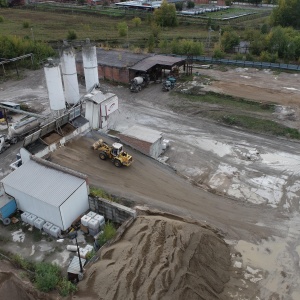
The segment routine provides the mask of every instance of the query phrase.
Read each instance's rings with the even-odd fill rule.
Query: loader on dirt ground
[[[93,142],[92,149],[99,151],[99,158],[102,160],[111,159],[111,160],[117,168],[118,167],[125,166],[129,166],[131,165],[133,161],[132,156],[127,153],[127,152],[123,151],[123,145],[119,143],[113,143],[111,146],[109,145],[101,139],[97,140],[94,144]]]

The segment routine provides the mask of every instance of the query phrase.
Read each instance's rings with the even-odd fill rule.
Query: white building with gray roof
[[[87,181],[87,176],[78,172],[60,166],[51,162],[33,156],[28,161],[4,178],[2,180],[3,186],[6,193],[14,197],[16,201],[18,209],[24,212],[28,212],[57,226],[63,231],[69,228],[74,220],[87,211],[89,207],[88,200],[89,191]]]

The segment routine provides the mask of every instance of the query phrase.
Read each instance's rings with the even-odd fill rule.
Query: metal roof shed
[[[119,134],[119,137],[122,142],[127,144],[145,154],[155,158],[158,158],[163,151],[163,137],[161,132],[142,126],[138,125],[134,125],[126,130]]]
[[[12,196],[16,199],[18,209],[22,211],[26,211],[39,217],[57,226],[62,230],[69,228],[74,220],[88,209],[88,195],[87,176],[83,174],[74,171],[36,157],[32,157],[28,161],[4,178],[2,180],[3,185],[5,192]]]

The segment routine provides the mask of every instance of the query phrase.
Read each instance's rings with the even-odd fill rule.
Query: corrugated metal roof
[[[80,267],[79,260],[78,256],[74,256],[68,268],[67,272],[70,273],[75,274],[79,274],[80,272]],[[81,262],[82,266],[84,266],[86,261],[86,259],[81,258]]]
[[[186,60],[185,59],[177,57],[161,55],[153,55],[155,56],[148,57],[139,62],[130,68],[130,69],[140,71],[145,71],[145,72],[151,68],[156,65],[160,65],[164,66],[171,67],[176,64],[181,63],[182,63]]]
[[[15,189],[51,205],[58,207],[86,181],[83,179],[56,169],[43,165],[32,160],[30,160],[1,180],[3,183]]]
[[[120,133],[123,135],[131,137],[144,141],[151,143],[153,143],[155,142],[162,137],[162,133],[158,131],[141,126],[137,125],[135,125]]]
[[[108,66],[120,68],[126,68],[130,67],[134,65],[145,58],[151,56],[148,54],[142,54],[124,51],[112,50],[105,50],[100,48],[96,48],[97,57],[97,61],[98,65]],[[82,62],[82,56],[79,52],[76,56],[76,61],[78,62]]]

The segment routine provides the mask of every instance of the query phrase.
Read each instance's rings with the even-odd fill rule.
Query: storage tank
[[[36,228],[41,230],[42,228],[43,230],[43,225],[45,224],[45,220],[42,219],[42,218],[39,218],[35,219],[34,223],[34,227],[36,227]]]
[[[94,218],[96,215],[96,213],[91,211],[86,214],[86,215],[92,218]]]
[[[81,224],[85,226],[88,226],[88,223],[91,218],[92,217],[90,217],[86,215],[84,215],[81,219]]]
[[[100,228],[100,221],[96,219],[90,219],[88,223],[89,230],[96,230]]]
[[[44,69],[47,87],[50,106],[51,110],[58,116],[62,115],[62,114],[66,107],[65,106],[65,101],[62,83],[60,69],[58,64],[54,63],[54,61],[48,58],[48,62],[49,63],[45,64]]]
[[[30,214],[30,213],[25,211],[25,213],[24,211],[21,215],[21,220],[26,223],[28,223],[28,219],[27,219]]]
[[[79,89],[77,77],[77,74],[75,58],[75,53],[74,49],[70,46],[65,46],[63,50],[62,49],[61,63],[64,86],[65,92],[65,99],[68,104],[73,105],[77,103],[80,97],[79,93]]]
[[[101,228],[103,228],[105,224],[105,219],[102,215],[96,214],[97,215],[93,218],[97,220],[98,220]]]
[[[50,228],[49,233],[50,235],[56,238],[57,238],[59,237],[61,233],[61,229],[58,227],[54,225]]]
[[[82,51],[83,64],[84,72],[85,77],[86,91],[89,91],[95,84],[99,84],[98,71],[98,65],[97,60],[96,47],[92,45],[88,39],[87,38],[86,44],[83,46]]]
[[[34,225],[34,222],[37,218],[37,216],[33,214],[30,214],[27,218],[29,224],[32,226]]]
[[[47,233],[50,234],[50,230],[53,225],[52,223],[48,222],[46,222],[43,226],[44,233],[45,232]]]
[[[40,125],[40,121],[34,117],[28,117],[21,119],[19,122],[12,124],[8,127],[8,136],[12,141],[13,144],[14,142],[13,138],[14,139],[16,139],[16,141],[22,137],[23,136],[30,133],[31,132],[38,129]]]

